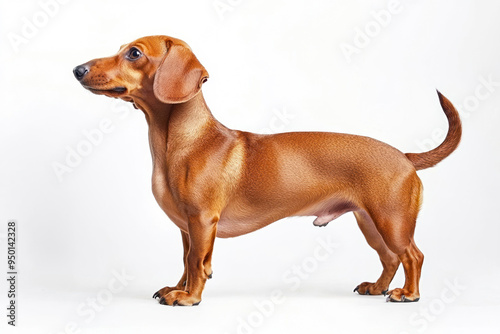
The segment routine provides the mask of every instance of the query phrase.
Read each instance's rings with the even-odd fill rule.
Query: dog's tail
[[[459,114],[451,102],[438,91],[437,92],[441,106],[448,120],[449,126],[447,135],[443,143],[434,149],[430,151],[422,153],[405,153],[406,157],[411,161],[417,170],[425,169],[434,166],[450,155],[457,147],[461,139],[462,132],[462,128]]]

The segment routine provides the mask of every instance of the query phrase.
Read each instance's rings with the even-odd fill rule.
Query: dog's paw
[[[374,283],[366,282],[364,282],[360,284],[353,290],[353,292],[357,292],[361,295],[385,295],[387,292],[387,288],[378,286]]]
[[[183,290],[181,289],[183,288],[175,286],[177,287],[165,287],[159,290],[153,294],[152,298],[156,299],[161,298],[165,296],[171,292],[177,290]]]
[[[405,289],[398,288],[392,290],[387,293],[388,296],[386,301],[389,302],[417,302],[420,298],[420,296]]]
[[[201,302],[201,298],[193,295],[185,291],[178,290],[174,290],[169,293],[165,296],[160,299],[159,303],[164,305],[177,306],[177,305],[182,306],[193,306],[197,305]]]

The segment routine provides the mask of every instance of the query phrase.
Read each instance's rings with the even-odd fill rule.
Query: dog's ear
[[[200,90],[202,85],[208,78],[208,73],[188,47],[181,45],[170,44],[166,54],[156,72],[154,80],[153,89],[155,95],[161,102],[172,104],[186,102],[195,96]]]

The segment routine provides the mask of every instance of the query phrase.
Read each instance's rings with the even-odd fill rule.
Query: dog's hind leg
[[[405,283],[403,288],[394,289],[388,292],[388,301],[399,302],[409,302],[418,301],[420,297],[419,290],[419,283],[424,256],[417,247],[413,238],[416,221],[421,202],[422,185],[416,173],[414,173],[401,182],[401,187],[391,189],[391,194],[387,194],[388,201],[374,205],[370,211],[370,215],[376,228],[389,250],[397,255],[403,266],[405,274]]]
[[[399,257],[388,248],[384,240],[378,231],[371,217],[364,211],[355,211],[354,214],[357,220],[358,224],[368,243],[372,248],[376,250],[382,263],[383,269],[382,273],[378,280],[374,283],[368,282],[364,282],[358,285],[353,291],[363,295],[377,295],[386,294],[388,290],[390,282],[391,282],[399,266],[400,262]]]
[[[417,247],[412,239],[404,251],[399,257],[403,265],[405,273],[405,283],[403,288],[394,289],[388,292],[388,301],[397,302],[411,302],[420,300],[419,287],[419,282],[424,256]]]

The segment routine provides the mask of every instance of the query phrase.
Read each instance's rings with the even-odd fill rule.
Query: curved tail
[[[434,166],[450,155],[457,147],[461,139],[462,131],[461,123],[458,111],[454,107],[452,103],[437,90],[441,106],[448,120],[449,126],[447,135],[443,143],[436,148],[430,151],[422,153],[405,153],[406,157],[411,161],[417,170],[425,169]]]

